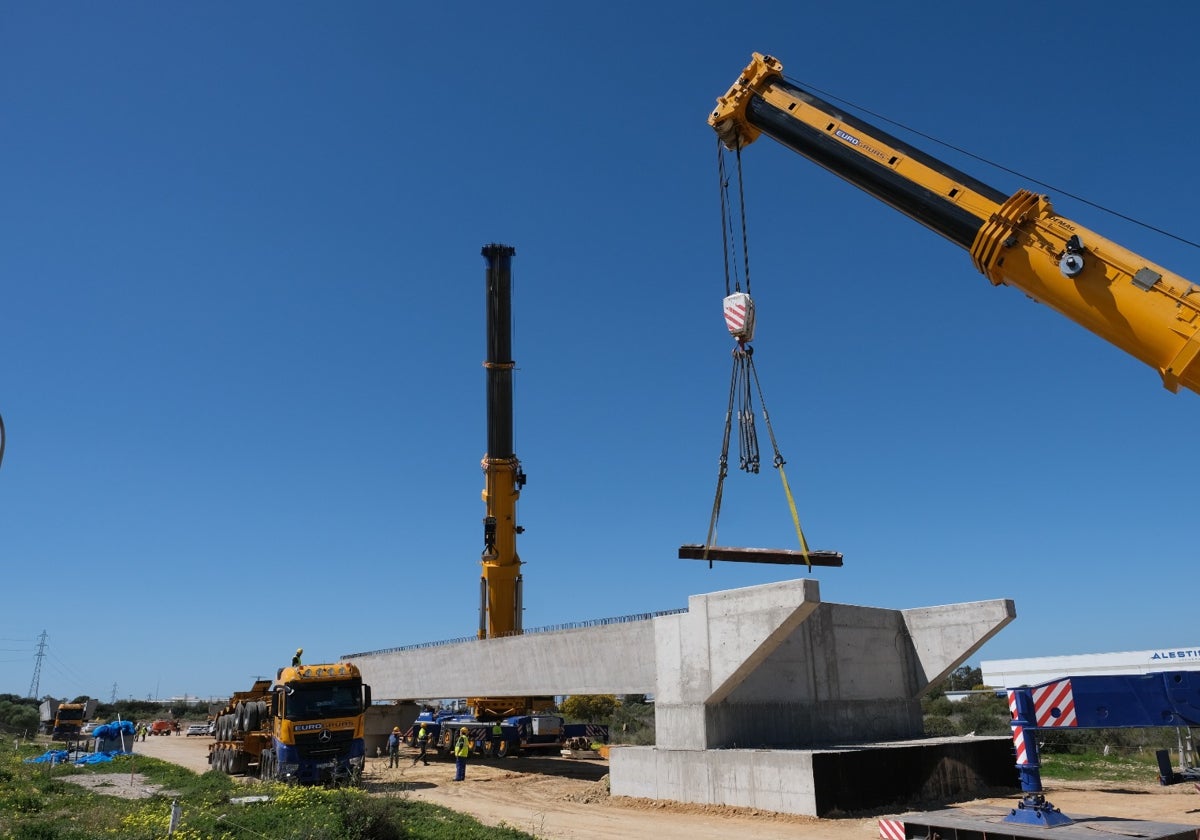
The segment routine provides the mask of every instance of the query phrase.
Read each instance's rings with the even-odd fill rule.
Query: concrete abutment
[[[424,648],[347,656],[360,666],[377,699],[629,693],[655,696],[656,745],[612,749],[610,778],[612,794],[711,804],[738,805],[816,816],[839,810],[885,806],[933,788],[950,797],[1016,783],[1008,739],[922,739],[920,695],[955,669],[1016,616],[1012,600],[992,600],[908,610],[896,610],[820,602],[817,580],[802,579],[690,597],[687,612],[597,626]],[[895,766],[895,780],[880,786],[875,761]],[[860,770],[869,771],[853,796],[842,790]]]

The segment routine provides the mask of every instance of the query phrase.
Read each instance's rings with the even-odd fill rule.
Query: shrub
[[[953,722],[948,716],[940,715],[926,715],[923,720],[925,736],[930,737],[944,737],[953,736],[959,734]]]

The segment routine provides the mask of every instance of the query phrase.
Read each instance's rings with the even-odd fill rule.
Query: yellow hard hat
[[[296,651],[296,654],[299,655],[303,653],[303,649],[302,648],[298,648]]]
[[[466,734],[468,733],[468,729],[466,727],[462,727],[460,730],[461,735],[462,734]]]
[[[399,727],[397,726],[395,727],[394,727],[392,731],[395,732],[399,732],[401,731]]]

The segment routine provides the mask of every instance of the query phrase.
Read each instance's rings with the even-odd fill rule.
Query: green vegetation
[[[922,708],[925,734],[930,737],[957,736],[972,733],[976,735],[1008,735],[1011,731],[1009,722],[1010,717],[1006,699],[987,692],[970,695],[953,703],[946,695],[946,691],[965,691],[982,689],[980,669],[963,666],[952,673],[945,682],[922,697]]]
[[[1041,773],[1044,780],[1073,781],[1148,782],[1158,778],[1158,769],[1153,750],[1132,751],[1114,751],[1110,750],[1110,755],[1106,756],[1099,752],[1054,753],[1041,755]]]
[[[0,732],[19,734],[24,733],[32,734],[36,732],[39,722],[39,702],[30,698],[21,698],[11,694],[0,694]]]
[[[620,699],[612,695],[574,695],[566,698],[558,709],[569,721],[605,723],[609,726],[611,744],[650,745],[655,743],[654,705],[646,701],[646,696],[641,694],[629,694]]]
[[[569,719],[582,722],[598,722],[610,719],[619,703],[615,695],[573,695],[564,699],[560,706],[561,713]]]
[[[145,840],[167,836],[173,801],[181,807],[181,820],[172,836],[181,840],[234,840],[247,837],[296,838],[303,840],[458,840],[533,840],[532,835],[505,826],[490,828],[463,814],[410,799],[401,792],[384,790],[373,796],[360,789],[330,789],[269,784],[243,785],[216,771],[198,775],[180,767],[144,756],[117,756],[113,762],[81,767],[25,762],[44,753],[45,744],[28,744],[19,748],[0,741],[0,838],[7,840],[88,840],[99,837]],[[103,795],[103,777],[113,773],[126,786],[134,772],[146,778],[140,785],[160,791],[146,798],[132,799]],[[72,776],[100,777],[102,783],[95,790],[65,781]],[[236,803],[237,797],[269,795],[268,802]]]

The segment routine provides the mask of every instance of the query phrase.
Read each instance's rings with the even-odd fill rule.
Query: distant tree
[[[924,732],[927,737],[944,737],[953,736],[959,734],[957,729],[951,718],[941,715],[929,715],[924,717],[923,722]]]
[[[592,721],[597,722],[606,721],[610,719],[618,705],[615,695],[573,695],[564,699],[560,706],[561,714],[578,721]]]
[[[0,699],[0,725],[7,730],[15,732],[34,731],[38,728],[40,718],[36,700],[21,698],[16,698],[12,695],[2,695],[4,697],[13,699]]]
[[[953,671],[946,679],[944,689],[948,691],[966,691],[975,689],[983,684],[981,669],[963,665]]]
[[[953,714],[955,704],[942,693],[939,696],[931,698],[922,698],[922,713],[925,715],[938,715],[948,717]]]

